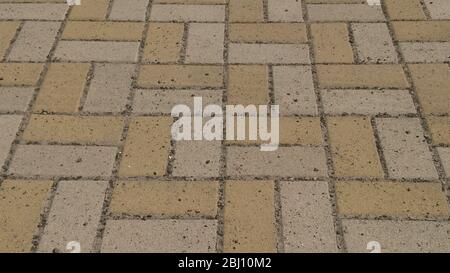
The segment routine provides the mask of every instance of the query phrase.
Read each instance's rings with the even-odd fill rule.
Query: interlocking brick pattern
[[[379,241],[384,252],[450,252],[450,210],[448,196],[450,175],[450,0],[381,0],[381,6],[369,6],[365,0],[82,0],[82,6],[69,6],[62,0],[0,0],[0,221],[0,252],[65,252],[68,241],[79,241],[83,252],[366,252],[368,241]],[[276,104],[280,106],[280,148],[274,152],[259,151],[260,141],[171,141],[170,128],[174,121],[170,114],[172,106],[180,104],[192,105],[193,96],[203,96],[203,104]]]

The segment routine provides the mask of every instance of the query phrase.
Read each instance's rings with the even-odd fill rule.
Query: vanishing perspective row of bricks
[[[365,252],[368,241],[377,240],[385,251],[450,252],[450,209],[447,193],[450,171],[450,0],[383,0],[380,5],[369,5],[362,0],[83,0],[80,6],[68,6],[64,0],[0,0],[0,187],[0,252],[65,252],[67,242],[78,241],[83,252]],[[274,152],[262,152],[255,141],[171,141],[170,128],[174,121],[169,112],[175,104],[192,105],[193,96],[202,96],[204,104],[280,105],[280,148]]]

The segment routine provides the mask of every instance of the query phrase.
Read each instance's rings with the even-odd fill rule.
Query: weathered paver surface
[[[450,0],[381,0],[381,5],[370,5],[364,0],[83,0],[81,6],[68,6],[64,0],[0,0],[0,252],[67,252],[78,242],[81,252],[367,252],[379,246],[382,252],[450,252]],[[203,105],[280,105],[280,147],[275,151],[260,151],[262,140],[176,141],[171,139],[171,127],[178,119],[170,116],[172,107],[180,103],[193,107],[193,97],[203,97]]]

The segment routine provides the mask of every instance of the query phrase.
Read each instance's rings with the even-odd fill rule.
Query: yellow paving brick
[[[110,207],[110,212],[118,214],[127,214],[148,216],[181,217],[179,216],[202,217],[216,217],[217,212],[218,190],[218,181],[120,181],[114,190]]]
[[[433,143],[436,145],[450,145],[450,117],[441,117],[427,116],[426,118],[428,126],[431,132]]]
[[[386,9],[391,20],[427,20],[421,4],[419,0],[385,0]]]
[[[264,6],[262,0],[229,0],[229,22],[260,22],[264,21]]]
[[[365,117],[331,117],[327,120],[333,161],[336,175],[346,177],[383,177],[383,172],[376,148],[374,134],[371,124],[370,119]]]
[[[409,87],[407,80],[401,65],[317,65],[317,74],[320,88],[336,88],[340,87],[345,88],[355,88],[359,87],[372,88],[405,88]]]
[[[183,44],[184,25],[179,23],[150,23],[147,37],[146,42],[144,49],[143,56],[143,61],[148,62],[160,63],[173,62],[178,62],[181,56],[181,52]]]
[[[4,85],[7,86],[17,85],[32,86],[36,85],[38,80],[39,80],[40,74],[43,68],[43,64],[33,63],[0,63],[0,86]]]
[[[128,133],[124,149],[120,166],[119,175],[123,177],[142,176],[161,176],[165,174],[166,170],[170,147],[170,138],[171,140],[170,127],[173,120],[169,117],[137,117],[132,120]]]
[[[320,24],[312,24],[311,27],[315,58],[316,63],[353,63],[353,53],[350,42],[346,23],[322,23]]]
[[[263,65],[231,65],[229,68],[229,78],[228,101],[229,104],[241,104],[245,106],[250,104],[255,105],[267,105],[269,98],[269,82],[268,75],[269,77],[268,67]]]
[[[206,66],[186,65],[143,65],[141,68],[138,80],[138,86],[151,88],[154,87],[172,87],[176,88],[187,87],[223,87],[223,67],[211,65]]]
[[[82,5],[74,6],[69,16],[69,20],[105,20],[107,13],[110,0],[82,0]]]
[[[419,101],[419,102],[423,109],[424,113],[429,114],[450,114],[450,68],[445,64],[411,64],[409,67]]]
[[[117,145],[121,138],[125,119],[118,117],[84,116],[45,115],[32,115],[23,135],[23,139],[27,141],[40,141],[62,143],[92,144],[105,145]]]
[[[231,42],[252,43],[303,43],[307,42],[306,29],[305,24],[299,23],[234,23],[229,25],[229,38]]]
[[[144,27],[144,23],[128,22],[100,22],[78,21],[69,21],[66,25],[62,35],[62,39],[73,40],[106,40],[129,41],[137,41],[141,39],[142,33]]]
[[[277,240],[275,222],[274,193],[274,185],[273,181],[227,181],[225,187],[224,231],[224,252],[276,252],[277,248]]]
[[[342,215],[347,216],[378,217],[393,217],[417,219],[427,219],[448,218],[450,215],[450,211],[445,194],[440,183],[428,182],[421,183],[413,182],[386,182],[376,181],[372,182],[350,181],[340,181],[336,183],[336,192],[338,212]]]
[[[441,41],[450,41],[450,21],[446,21],[405,21],[391,22],[394,30],[395,38],[400,41],[420,41],[424,42]]]
[[[1,21],[0,24],[0,59],[2,59],[6,53],[6,51],[9,47],[12,40],[13,39],[20,24],[20,22],[8,21]]]
[[[33,181],[11,180],[5,180],[2,184],[0,190],[0,252],[30,252],[32,245],[33,236],[38,232],[38,226],[40,222],[42,213],[51,189],[52,181]]]
[[[90,66],[89,64],[61,63],[52,63],[50,66],[43,83],[34,106],[34,111],[38,112],[42,111],[51,112],[61,112],[68,113],[77,112],[86,82],[87,76]]]

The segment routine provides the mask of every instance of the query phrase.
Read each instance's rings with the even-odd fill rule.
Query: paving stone
[[[106,41],[110,40],[117,41],[137,41],[141,39],[142,34],[144,27],[144,23],[128,22],[100,22],[78,21],[68,21],[62,34],[62,39],[67,40],[101,40]]]
[[[402,68],[400,65],[387,65],[381,64],[379,65],[317,65],[317,74],[320,88],[356,88],[358,87],[363,88],[405,88],[409,87],[406,77]]]
[[[351,5],[343,4],[308,4],[307,7],[308,11],[309,19],[314,22],[319,21],[323,22],[328,21],[358,21],[362,22],[379,21],[384,21],[385,19],[382,10],[380,6],[370,6],[366,4],[355,4]]]
[[[277,248],[277,235],[275,218],[274,197],[274,181],[226,181],[225,187],[224,229],[224,252],[276,252]]]
[[[55,196],[53,200],[46,225],[39,244],[38,252],[53,252],[56,250],[60,252],[67,252],[66,245],[72,241],[80,242],[81,252],[85,253],[92,252],[95,238],[97,234],[97,228],[99,224],[106,190],[108,186],[108,181],[59,181]]]
[[[297,0],[268,0],[268,18],[270,21],[293,22],[303,22],[302,6],[302,2]]]
[[[227,93],[228,98],[226,103],[236,105],[240,104],[245,106],[250,105],[267,105],[269,101],[269,74],[268,67],[263,65],[231,65],[229,68],[229,83]]]
[[[448,238],[448,234],[450,231],[450,225],[445,222],[415,221],[381,221],[359,220],[343,220],[344,237],[348,251],[353,253],[358,252],[370,252],[367,248],[367,244],[371,241],[376,241],[380,243],[382,253],[400,253],[448,252],[450,249],[450,244]]]
[[[229,22],[264,22],[264,5],[262,0],[244,0],[246,1],[238,0],[229,0]]]
[[[280,186],[282,222],[283,226],[284,248],[285,252],[337,252],[336,234],[334,228],[334,222],[332,214],[330,197],[328,187],[328,183],[323,181],[281,181]]]
[[[178,88],[187,87],[191,88],[208,87],[223,87],[223,68],[220,66],[213,66],[211,65],[207,66],[185,65],[143,65],[140,70],[140,74],[138,78],[137,85],[140,87],[154,88],[169,87]]]
[[[70,20],[105,20],[108,11],[109,1],[107,0],[82,0],[82,5],[74,6],[71,11],[69,17]]]
[[[149,0],[114,0],[111,11],[109,15],[109,20],[132,21],[144,21],[146,14],[146,10]]]
[[[15,36],[17,29],[19,28],[20,22],[14,21],[0,21],[0,59],[2,59],[5,55],[9,47],[11,42]]]
[[[450,68],[445,64],[410,64],[409,68],[411,75],[420,104],[425,114],[434,114],[438,115],[450,113],[450,93],[447,91],[450,84]]]
[[[323,144],[322,132],[321,128],[320,119],[316,117],[280,117],[280,143],[290,145],[319,145]]]
[[[176,142],[175,157],[173,164],[173,176],[190,177],[219,177],[220,174],[221,141],[210,141],[204,140],[202,141],[182,141]]]
[[[219,185],[217,181],[121,181],[115,186],[109,210],[113,214],[126,214],[161,217],[180,217],[184,216],[195,217],[209,217],[214,218],[217,214],[217,206],[219,190]]]
[[[438,145],[450,145],[450,117],[442,117],[430,116],[426,116],[426,118],[427,124],[432,136],[433,144]]]
[[[390,35],[387,25],[384,23],[355,23],[351,25],[356,46],[358,58],[359,62],[370,63],[398,63],[397,54]]]
[[[191,109],[193,109],[193,105],[194,97],[202,97],[203,105],[215,104],[220,106],[222,103],[222,90],[148,90],[140,89],[135,91],[135,95],[133,109],[133,113],[140,114],[156,114],[160,113],[165,114],[170,114],[173,107],[181,103],[186,105]]]
[[[137,117],[132,120],[129,128],[128,135],[126,140],[119,171],[119,176],[161,176],[166,173],[167,161],[169,156],[170,142],[170,127],[172,123],[172,119],[168,117]]]
[[[18,132],[22,119],[22,116],[16,115],[0,115],[0,128],[2,128],[0,132],[0,167],[3,166],[10,152],[12,143],[16,137],[16,133]]]
[[[312,24],[311,27],[312,36],[314,48],[314,54],[316,63],[353,63],[353,53],[350,42],[346,23],[323,23],[321,24]]]
[[[264,64],[268,63],[277,64],[309,64],[310,62],[308,45],[302,44],[239,44],[231,43],[229,46],[229,62],[235,64]]]
[[[438,147],[437,149],[446,175],[446,177],[450,177],[450,148],[446,147]]]
[[[129,94],[132,88],[132,77],[135,70],[135,65],[123,64],[95,64],[94,68],[93,77],[90,83],[89,88],[85,103],[84,101],[83,111],[94,113],[107,113],[105,112],[119,113],[126,110]]]
[[[367,181],[338,181],[336,184],[337,207],[340,214],[347,217],[391,217],[405,219],[441,219],[449,217],[450,211],[445,194],[440,183],[428,182],[421,183],[415,182],[389,182],[375,181],[371,182]]]
[[[8,173],[13,175],[34,176],[55,176],[108,177],[111,175],[117,148],[111,147],[73,146],[37,145],[18,145],[9,169]]]
[[[155,23],[151,22],[149,25],[149,28],[145,45],[143,55],[143,59],[145,62],[162,63],[173,62],[177,62],[180,60],[183,43],[184,25],[180,23]]]
[[[391,23],[395,34],[395,38],[399,41],[403,42],[414,41],[429,42],[450,41],[450,21],[395,21]]]
[[[334,163],[335,173],[337,176],[352,177],[383,177],[383,172],[377,150],[375,142],[374,132],[372,128],[370,119],[365,117],[331,117],[327,120],[333,163]]]
[[[34,88],[30,87],[0,87],[0,111],[5,112],[10,112],[19,111],[23,112],[26,111],[31,100],[34,92]]]
[[[450,19],[450,4],[448,1],[444,0],[426,0],[424,2],[426,6],[430,13],[432,19],[436,20],[437,19]]]
[[[315,115],[318,113],[316,101],[316,96],[314,90],[312,71],[310,67],[304,66],[273,66],[273,80],[275,101],[280,107],[280,115]]]
[[[389,16],[391,20],[425,20],[427,19],[425,14],[420,0],[385,0],[386,9]]]
[[[79,107],[80,102],[85,86],[90,65],[88,64],[60,63],[52,63],[50,66],[39,92],[33,109],[36,112],[61,112],[70,113],[77,112]]]
[[[0,3],[0,20],[64,20],[64,18],[68,9],[68,4],[52,4],[48,3],[46,4],[40,3],[36,4],[32,3],[17,3],[9,4]]]
[[[189,26],[186,54],[186,63],[223,63],[224,39],[225,28],[224,24],[214,24],[192,23]]]
[[[228,25],[229,39],[231,42],[252,43],[307,43],[306,26],[302,23],[233,23]]]
[[[151,21],[172,22],[193,22],[191,21],[200,22],[223,22],[225,19],[225,5],[163,5],[153,4],[151,10],[150,19]]]
[[[406,62],[435,63],[442,63],[450,61],[450,42],[430,42],[428,43],[400,43],[400,49],[401,49]]]
[[[81,144],[114,145],[118,145],[120,141],[124,125],[124,119],[120,117],[92,116],[75,116],[53,115],[32,115],[24,132],[22,137],[24,141],[39,142],[52,142],[66,144],[74,143]]]
[[[437,173],[433,163],[431,153],[426,143],[421,125],[419,120],[415,118],[381,118],[375,120],[388,170],[390,178],[407,178],[438,179]]]
[[[0,211],[0,242],[0,252],[31,252],[33,236],[38,233],[38,227],[41,220],[41,215],[47,202],[53,181],[40,181],[6,180],[2,182],[0,190],[0,206],[3,208]]]
[[[217,220],[148,220],[144,221],[136,220],[107,220],[101,252],[107,253],[116,252],[145,252],[168,253],[166,252],[178,253],[185,252],[200,253],[215,252],[216,248],[217,226]]]
[[[0,63],[0,86],[34,86],[37,82],[43,69],[43,64],[35,63]]]
[[[139,46],[139,42],[118,42],[96,41],[60,41],[54,54],[54,60],[81,62],[95,61],[100,62],[136,62],[138,53]]]
[[[173,4],[226,4],[227,2],[227,0],[154,0],[153,3]]]
[[[49,54],[61,24],[60,22],[39,22],[29,21],[25,22],[16,40],[13,45],[8,57],[8,61],[23,61],[42,62],[46,61],[48,54]]]
[[[245,175],[252,176],[267,176],[298,177],[322,177],[327,176],[327,169],[325,156],[323,148],[319,147],[279,147],[277,151],[271,152],[260,151],[260,147],[227,147],[227,174],[230,176],[241,176]]]
[[[350,114],[367,115],[372,115],[387,114],[391,115],[412,114],[417,113],[411,96],[408,90],[322,90],[321,93],[324,110],[327,114],[336,115]]]

